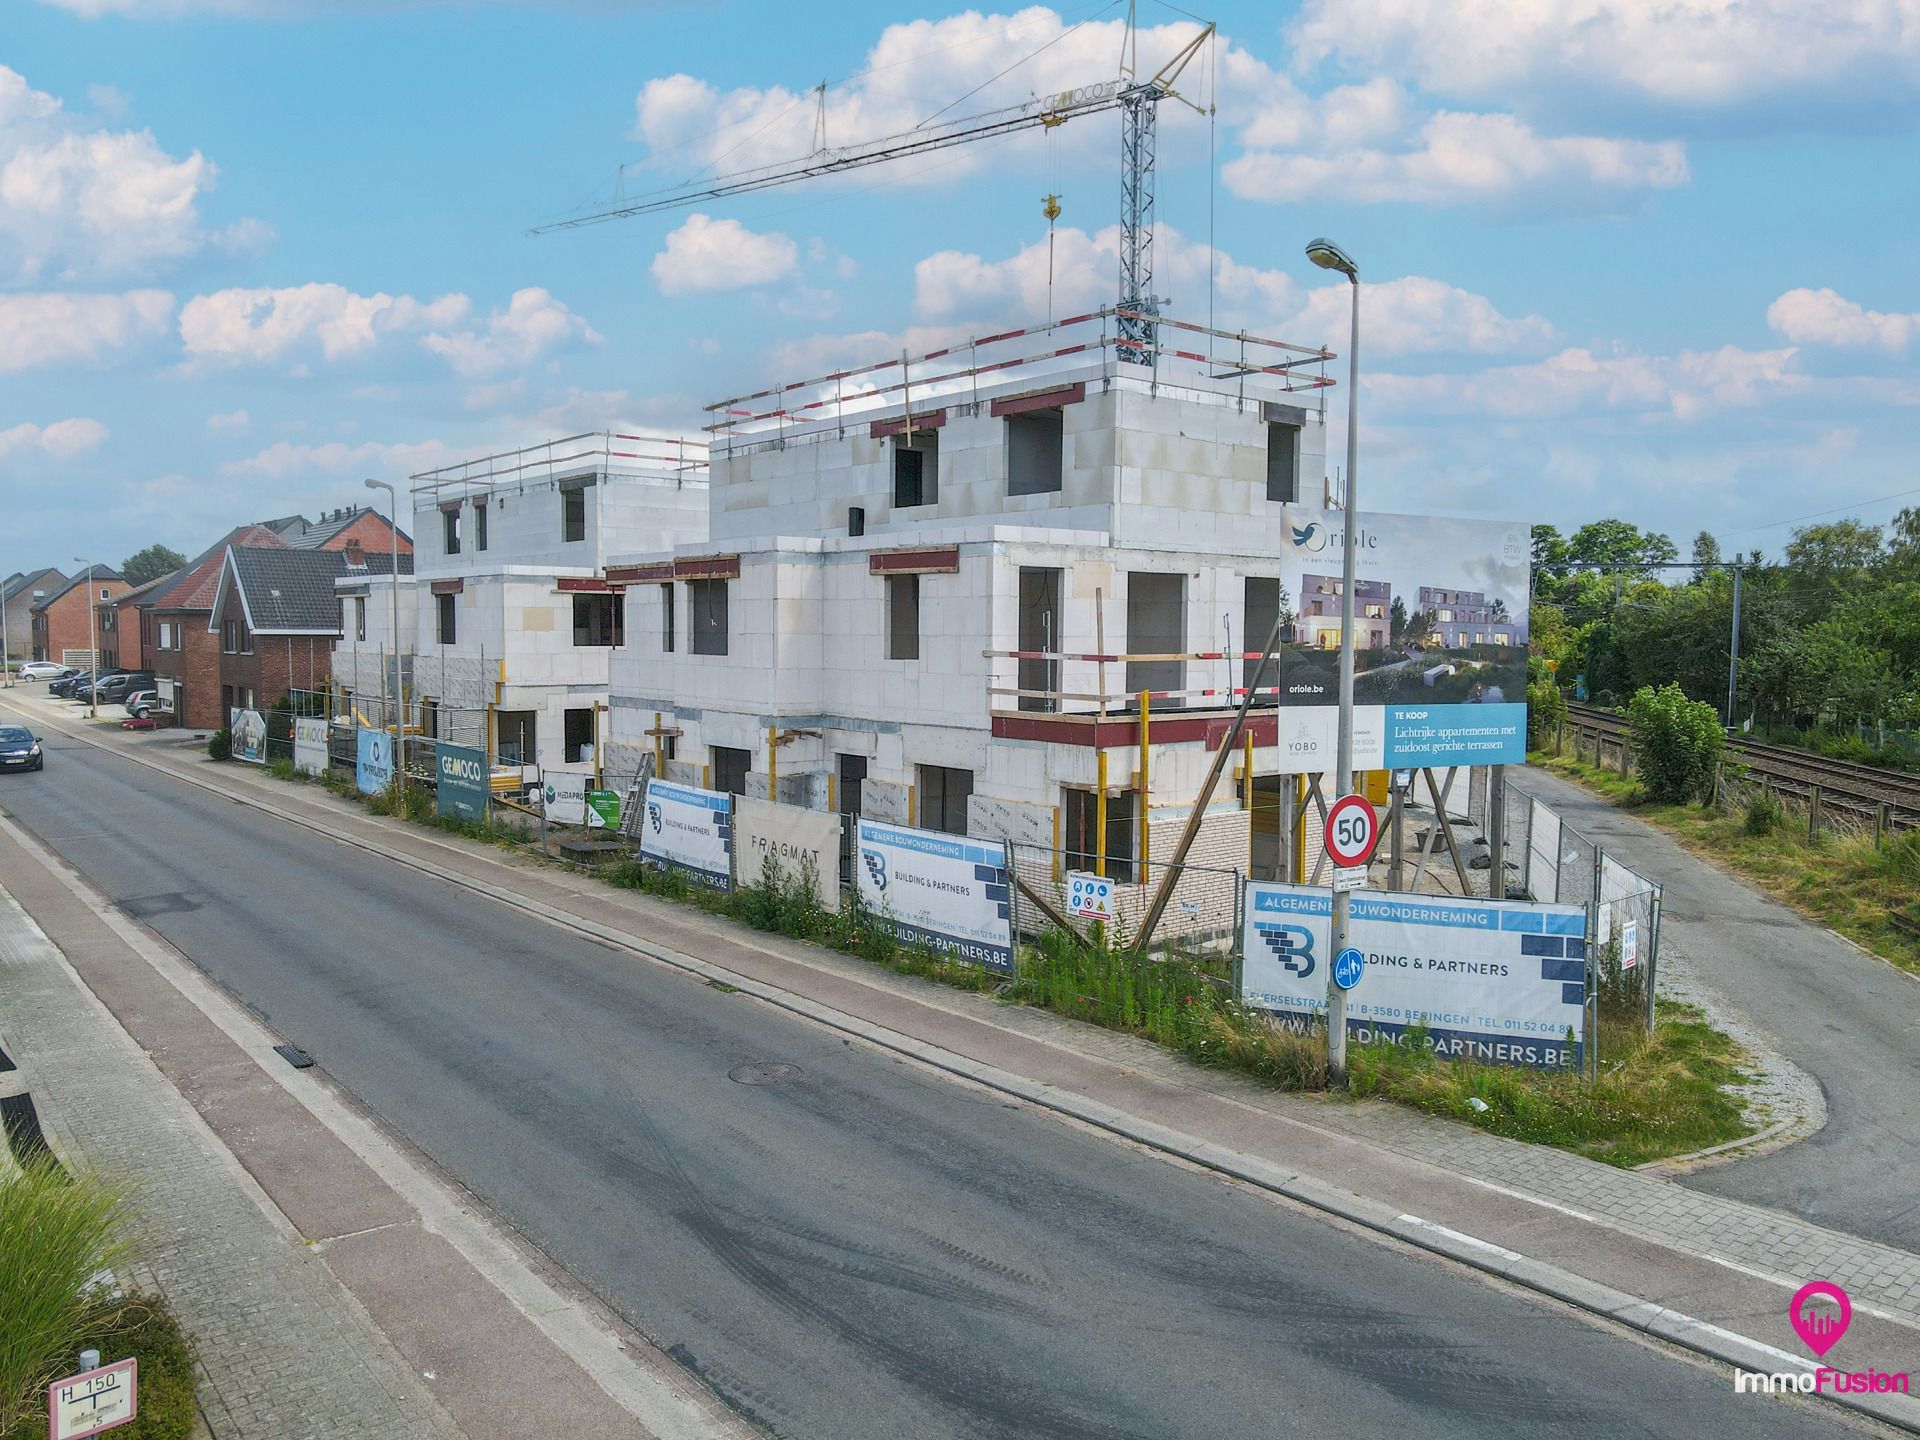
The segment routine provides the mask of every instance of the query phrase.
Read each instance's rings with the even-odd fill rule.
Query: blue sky
[[[526,229],[611,193],[618,166],[633,190],[806,152],[824,79],[830,144],[1113,76],[1123,3],[1044,7],[575,3],[467,5],[326,0],[9,0],[0,57],[0,573],[86,554],[111,562],[155,539],[191,553],[237,521],[361,500],[360,480],[602,425],[694,430],[703,403],[825,368],[1045,317],[1047,191],[1063,195],[1053,281],[1060,306],[1111,303],[1119,197],[1115,116],[850,177],[539,238]],[[1794,518],[1839,509],[1881,522],[1918,492],[1920,301],[1913,276],[1920,22],[1891,0],[1820,9],[1788,0],[1589,0],[1481,0],[1472,13],[1420,0],[1216,4],[1220,38],[1181,83],[1215,118],[1163,104],[1158,288],[1177,315],[1222,323],[1345,350],[1345,293],[1300,255],[1314,234],[1339,238],[1365,272],[1361,464],[1368,506],[1574,523],[1604,515],[1777,552]],[[1149,69],[1193,32],[1181,11],[1142,0],[1140,60]]]

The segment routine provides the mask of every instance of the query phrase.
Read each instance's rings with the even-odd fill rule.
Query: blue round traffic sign
[[[1352,990],[1363,976],[1365,962],[1363,953],[1355,947],[1347,947],[1339,952],[1335,959],[1333,970],[1334,983],[1343,990]]]

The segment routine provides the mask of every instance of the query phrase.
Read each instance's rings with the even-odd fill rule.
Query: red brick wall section
[[[90,587],[84,583],[75,586],[37,613],[34,638],[36,657],[59,661],[67,649],[85,651],[89,645],[91,600],[104,588],[112,596],[123,594],[132,588],[126,581],[96,578]],[[108,649],[105,641],[113,637],[102,637],[101,651]]]
[[[390,527],[385,517],[375,512],[368,512],[357,518],[323,547],[327,550],[343,551],[350,540],[358,540],[366,551],[373,554],[387,555],[391,553]],[[412,542],[403,534],[399,538],[398,548],[401,555],[414,554]]]

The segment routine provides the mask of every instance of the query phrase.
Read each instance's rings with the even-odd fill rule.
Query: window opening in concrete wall
[[[575,594],[573,598],[573,642],[576,647],[618,647],[624,644],[624,613],[621,597],[605,593]]]
[[[938,430],[916,430],[910,444],[904,434],[892,438],[894,462],[894,507],[908,507],[936,504],[938,497]]]
[[[725,656],[728,652],[728,581],[716,579],[687,581],[690,604],[690,650],[696,654]]]
[[[1008,494],[1012,496],[1056,492],[1062,490],[1064,421],[1060,409],[1033,411],[1006,417]]]
[[[744,749],[716,745],[711,747],[712,789],[734,795],[745,795],[747,778],[751,770],[751,753]]]
[[[577,486],[561,490],[562,510],[562,542],[576,542],[585,540],[586,522],[586,510],[585,489]]]
[[[1127,622],[1127,653],[1169,655],[1186,651],[1185,573],[1130,572],[1128,576]],[[1141,691],[1177,691],[1184,686],[1184,660],[1131,660],[1127,662],[1127,689],[1134,695]],[[1183,700],[1154,700],[1154,708],[1182,706]]]
[[[588,708],[567,708],[563,713],[563,744],[566,763],[592,763],[594,758],[594,709]]]
[[[889,575],[885,581],[887,609],[887,653],[890,660],[916,660],[920,654],[920,602],[919,589],[920,575]]]
[[[440,735],[440,710],[439,701],[435,698],[428,697],[421,700],[421,723],[423,732],[427,737],[438,739]]]
[[[442,645],[450,645],[456,643],[456,596],[452,594],[443,594],[435,596],[437,613],[437,642]]]
[[[355,627],[356,640],[363,643],[367,638],[367,597],[355,597],[354,601]]]
[[[498,759],[503,763],[513,765],[534,764],[537,756],[537,738],[536,713],[529,711],[497,711],[496,716],[496,730]]]
[[[837,812],[847,818],[842,822],[840,852],[840,878],[842,884],[852,884],[854,879],[852,867],[857,825],[854,818],[862,814],[862,786],[867,773],[867,758],[861,755],[842,753],[837,755]]]
[[[474,525],[475,547],[477,551],[485,552],[489,546],[488,523],[488,505],[476,504],[474,510]]]
[[[1069,869],[1094,872],[1098,858],[1098,797],[1096,791],[1064,788],[1063,840]],[[1135,848],[1135,794],[1130,791],[1110,793],[1107,800],[1106,877],[1120,883],[1133,883]]]
[[[1268,424],[1267,483],[1267,498],[1271,501],[1296,504],[1299,499],[1299,449],[1301,430],[1299,426],[1285,423]]]
[[[971,770],[923,764],[918,766],[917,825],[922,828],[960,835],[966,835],[968,803],[973,790],[974,774]]]
[[[443,524],[444,553],[449,556],[461,554],[460,514],[458,510],[446,510],[442,512]]]
[[[661,649],[663,653],[673,653],[676,647],[675,630],[675,586],[671,582],[658,586],[661,601],[662,626],[661,631]]]
[[[1062,571],[1056,568],[1022,567],[1019,572],[1019,608],[1017,649],[1023,652],[1059,652]],[[1059,661],[1043,659],[1018,660],[1017,687],[1023,691],[1057,692],[1059,688]],[[1016,704],[1019,710],[1052,713],[1059,704],[1050,694],[1021,696]]]
[[[1244,637],[1243,650],[1250,653],[1261,650],[1272,631],[1282,600],[1280,583],[1277,578],[1250,576],[1245,578]],[[1260,706],[1276,705],[1279,670],[1286,642],[1291,638],[1287,630],[1283,629],[1276,653],[1260,681],[1261,687],[1276,690],[1275,694],[1254,696],[1253,705]],[[1242,661],[1242,686],[1252,687],[1261,664],[1257,658]]]

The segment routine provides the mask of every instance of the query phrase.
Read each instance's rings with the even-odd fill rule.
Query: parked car
[[[90,703],[93,699],[93,692],[96,685],[112,678],[121,672],[109,671],[96,674],[91,672],[77,678],[69,694],[69,698],[82,703]]]
[[[124,709],[130,718],[140,718],[161,711],[158,691],[149,685],[141,688],[131,689],[127,692],[122,702]]]
[[[151,671],[117,671],[103,676],[94,687],[94,699],[101,703],[118,701],[133,691],[154,688],[155,676]]]
[[[52,681],[49,687],[49,693],[58,696],[72,697],[75,687],[83,681],[91,681],[92,671],[75,671]]]
[[[19,678],[27,680],[57,680],[71,676],[77,673],[76,669],[57,662],[37,660],[23,663],[18,668]]]
[[[0,725],[0,770],[41,770],[44,766],[44,756],[40,740],[24,727],[13,725]]]

